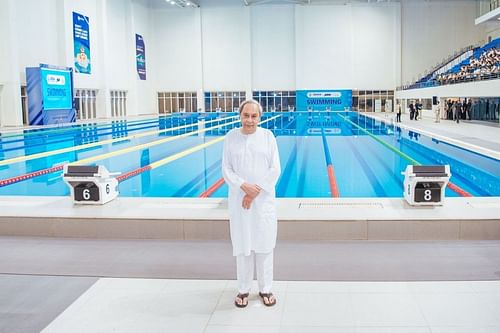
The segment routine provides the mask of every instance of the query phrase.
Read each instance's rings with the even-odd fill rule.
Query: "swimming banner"
[[[73,12],[73,30],[74,52],[74,60],[75,72],[87,74],[91,74],[91,67],[90,46],[89,23],[89,17]]]
[[[352,108],[352,90],[296,90],[296,111],[303,111],[312,110],[317,111],[343,111],[347,108]]]
[[[72,109],[73,104],[72,95],[71,72],[66,69],[62,70],[49,68],[44,65],[40,66],[41,72],[42,90],[42,94],[45,110]]]
[[[145,46],[144,41],[142,36],[138,34],[136,34],[136,56],[137,72],[140,80],[146,80],[146,67],[145,50]]]
[[[28,98],[28,111],[29,125],[42,125],[73,122],[76,120],[75,111],[73,107],[73,75],[72,68],[40,64],[40,67],[26,68],[26,75]]]

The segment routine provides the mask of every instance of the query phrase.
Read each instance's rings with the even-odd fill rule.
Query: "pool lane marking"
[[[185,137],[200,133],[217,128],[223,127],[229,125],[239,122],[239,119],[234,121],[230,122],[219,125],[198,130],[189,132],[179,135],[135,146],[91,157],[81,160],[70,163],[68,165],[77,165],[91,162],[103,159],[141,149],[146,148]],[[0,187],[1,187],[15,183],[29,179],[42,175],[62,170],[64,165],[59,165],[49,168],[40,170],[26,174],[12,177],[0,180]]]
[[[193,134],[200,133],[240,122],[240,119],[234,121],[194,131],[160,140],[137,146],[126,148],[121,150],[100,155],[71,163],[68,164],[75,165],[92,161],[98,160],[144,148],[143,145],[148,147],[171,141],[193,135]],[[0,180],[0,187],[8,185],[53,172],[59,171],[63,169],[63,165],[58,165],[50,168],[41,170],[27,174]],[[134,176],[162,165],[173,161],[168,159],[174,156],[179,156],[175,159],[185,156],[185,152],[190,151],[189,154],[197,150],[191,150],[196,147],[192,148],[176,154],[159,161],[131,171],[118,177],[123,180]],[[281,116],[282,115],[278,115],[261,122],[264,123]],[[217,143],[212,140],[210,144]],[[228,117],[223,119],[229,119],[234,117]],[[225,136],[221,136],[222,140]]]
[[[42,127],[35,129],[27,129],[31,132],[21,133],[10,133],[2,135],[0,134],[0,139],[8,138],[12,137],[21,136],[25,137],[27,136],[40,135],[45,135],[48,133],[54,133],[61,132],[61,133],[83,129],[94,126],[97,127],[101,127],[101,131],[103,126],[109,126],[109,122],[95,123],[89,122],[91,123],[83,123],[51,129],[45,129]],[[144,119],[131,121],[129,122],[125,120],[126,124],[131,126],[134,125],[152,122],[160,121],[160,118],[166,118],[176,114],[169,114],[164,116],[159,117],[158,120]],[[123,122],[124,120],[110,120],[113,122]],[[5,143],[10,143],[14,141],[10,141]],[[24,130],[23,128],[19,130]]]
[[[225,182],[224,178],[222,177],[213,184],[205,191],[200,194],[199,197],[201,198],[205,198],[209,197],[219,189]],[[261,124],[281,116],[282,115],[278,115],[260,122],[259,124]]]
[[[82,141],[90,137],[100,137],[116,133],[129,132],[134,132],[155,127],[158,127],[158,124],[152,125],[147,123],[147,126],[135,127],[133,128],[112,130],[107,132],[97,133],[98,131],[105,130],[103,129],[97,130],[95,133],[88,135],[84,138],[79,137],[75,140],[75,136],[79,136],[80,133],[70,134],[65,137],[61,135],[62,139],[55,141],[46,142],[41,142],[33,144],[18,146],[12,148],[0,149],[0,152],[5,152],[18,150],[27,149],[39,146],[44,146],[57,144],[70,141],[75,141],[81,138]],[[0,145],[7,145],[15,142],[14,141],[10,141],[6,143],[0,143]],[[27,140],[25,138],[20,140],[14,140],[17,142],[22,142]],[[44,140],[44,138],[34,138],[30,140]],[[51,137],[54,138],[59,137],[59,135]],[[87,133],[81,132],[81,134],[89,134]]]
[[[189,127],[193,127],[199,124],[198,122],[179,126],[176,127],[160,130],[149,131],[132,135],[125,137],[115,138],[91,143],[74,146],[50,151],[28,155],[26,155],[0,161],[0,166],[41,158],[64,153],[86,149],[93,147],[107,144],[135,139],[151,135],[172,131]],[[220,119],[213,119],[215,120],[206,121],[205,124],[210,123],[217,121],[220,121]],[[234,118],[239,116],[230,116],[223,119],[229,119]]]
[[[219,189],[225,182],[224,178],[221,178],[218,180],[213,184],[205,191],[198,196],[201,198],[207,198],[209,197]]]
[[[332,197],[336,198],[340,197],[339,191],[335,175],[333,164],[331,159],[331,155],[329,149],[329,147],[324,130],[324,128],[322,125],[321,130],[322,138],[325,157],[327,169],[327,173],[329,181],[329,185],[331,194]]]
[[[414,165],[422,165],[420,163],[406,154],[402,152],[393,146],[389,144],[378,138],[367,130],[358,125],[347,118],[339,114],[339,116],[368,135],[383,145],[387,148],[404,158],[410,162]],[[472,197],[472,194],[464,190],[458,186],[449,181],[447,187],[464,197]]]

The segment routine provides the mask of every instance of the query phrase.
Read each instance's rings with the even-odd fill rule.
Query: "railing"
[[[411,84],[407,85],[403,85],[396,88],[397,91],[412,89],[426,88],[431,87],[462,83],[489,80],[496,79],[500,79],[500,73],[493,73],[491,74],[482,74],[466,78],[458,79],[448,80],[444,82],[440,82],[437,80],[433,80],[425,82]]]
[[[438,71],[444,68],[450,68],[452,67],[463,60],[465,60],[461,58],[468,52],[472,50],[476,47],[478,47],[479,46],[469,45],[457,51],[453,54],[449,56],[442,61],[431,69],[425,72],[421,77],[422,78],[430,74]]]
[[[479,16],[485,15],[486,14],[500,7],[500,0],[493,0],[485,1],[483,0],[479,2],[480,6],[479,11]]]

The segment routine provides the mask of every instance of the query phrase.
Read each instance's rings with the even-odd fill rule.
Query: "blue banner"
[[[136,34],[136,56],[137,72],[140,79],[141,80],[146,80],[146,65],[145,50],[145,46],[144,41],[142,36],[138,34]]]
[[[28,98],[28,116],[30,125],[42,125],[74,122],[76,118],[75,110],[73,108],[73,96],[72,92],[73,80],[73,72],[72,68],[43,64],[38,67],[26,68],[26,78]]]
[[[351,109],[352,105],[352,90],[296,90],[296,111],[303,111],[312,110],[317,111],[344,111],[346,108]]]
[[[91,74],[91,67],[90,46],[89,23],[89,18],[80,14],[73,12],[73,29],[74,51],[74,59],[75,72],[80,73]]]
[[[61,70],[41,67],[41,78],[42,86],[43,108],[45,110],[51,110],[72,109],[73,105],[72,96],[71,71],[67,70]]]

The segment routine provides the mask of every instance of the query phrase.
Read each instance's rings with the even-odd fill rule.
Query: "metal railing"
[[[489,74],[483,74],[473,75],[470,77],[458,79],[454,79],[446,80],[443,82],[439,82],[438,80],[434,80],[406,85],[403,85],[396,88],[397,91],[413,89],[425,88],[439,86],[454,84],[458,84],[462,83],[471,82],[482,81],[487,80],[500,79],[500,73],[493,73]]]

